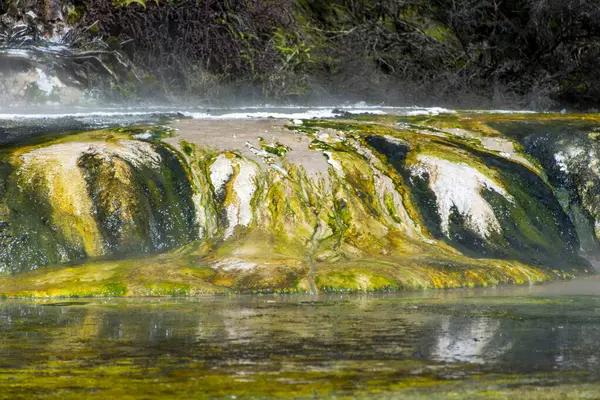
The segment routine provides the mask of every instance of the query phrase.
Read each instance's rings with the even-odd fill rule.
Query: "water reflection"
[[[431,368],[471,365],[469,373],[491,372],[587,371],[596,374],[600,367],[600,296],[499,296],[469,292],[447,292],[443,295],[421,296],[397,296],[304,297],[300,296],[211,298],[194,300],[118,300],[49,306],[43,302],[0,301],[0,368],[46,368],[49,362],[82,369],[103,365],[120,365],[125,362],[138,368],[153,368],[167,375],[175,369],[192,368],[196,371],[219,371],[225,374],[247,378],[258,373],[277,374],[297,372],[309,373],[345,373],[351,369],[366,379],[383,373],[396,378],[400,375],[431,374]],[[405,367],[419,361],[420,369]]]
[[[501,326],[500,321],[486,318],[475,318],[468,320],[458,317],[444,317],[440,323],[439,332],[436,333],[436,343],[432,350],[432,358],[443,361],[456,361],[480,363],[490,363],[500,355],[509,351],[512,346],[511,342],[498,346],[500,345],[493,340],[499,336],[498,331]]]

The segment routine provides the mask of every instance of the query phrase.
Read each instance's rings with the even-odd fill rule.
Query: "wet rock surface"
[[[344,119],[265,119],[261,112],[259,119],[187,119],[164,126],[121,127],[66,135],[50,135],[3,149],[1,202],[2,224],[0,263],[4,272],[18,275],[2,278],[5,295],[101,295],[115,291],[121,295],[186,294],[257,291],[268,292],[380,291],[532,282],[592,272],[591,264],[579,256],[583,236],[579,223],[557,193],[557,183],[519,142],[493,128],[499,123],[521,121],[522,115],[499,114],[347,114]],[[92,261],[84,266],[42,268],[82,261]],[[152,114],[125,113],[125,118],[154,118]],[[128,257],[167,252],[144,260]],[[572,120],[557,117],[552,123],[569,125]]]
[[[578,121],[550,123],[533,121],[498,124],[498,129],[516,138],[522,143],[525,151],[535,157],[544,168],[552,185],[557,189],[557,197],[575,225],[580,237],[582,251],[594,260],[600,253],[600,144],[597,124],[593,121],[583,119]]]

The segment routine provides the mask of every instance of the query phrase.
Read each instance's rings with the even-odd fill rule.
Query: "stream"
[[[430,291],[400,294],[219,296],[192,299],[172,298],[125,299],[5,300],[0,303],[0,398],[215,398],[310,398],[314,397],[351,398],[482,398],[493,397],[576,398],[597,396],[600,361],[600,277],[593,277],[540,285]]]

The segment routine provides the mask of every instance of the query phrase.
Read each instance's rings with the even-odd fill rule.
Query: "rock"
[[[30,22],[33,22],[38,19],[38,16],[31,10],[30,10],[25,13],[25,16],[29,18]]]
[[[17,21],[14,17],[7,13],[0,16],[0,20],[3,25],[8,26],[12,26],[16,25]]]
[[[191,119],[174,125],[176,136],[165,139],[152,127],[114,129],[76,134],[31,146],[14,146],[0,154],[0,208],[4,224],[0,235],[0,269],[5,273],[21,273],[51,265],[94,260],[100,257],[117,257],[125,261],[87,265],[81,273],[92,274],[94,269],[126,271],[136,265],[136,274],[145,274],[144,264],[126,263],[130,254],[164,253],[147,261],[164,274],[195,277],[189,294],[209,284],[216,291],[285,291],[390,290],[534,282],[586,272],[590,265],[579,256],[579,232],[535,161],[520,163],[522,148],[512,141],[515,157],[507,158],[483,145],[476,137],[489,135],[487,128],[467,129],[470,134],[444,133],[443,126],[428,126],[432,135],[414,119],[411,126],[334,120],[312,120],[291,126],[273,120],[200,123]],[[286,151],[269,159],[253,151],[278,142]],[[223,134],[233,123],[240,133],[238,138]],[[320,162],[325,171],[306,169]],[[471,118],[491,118],[470,116],[464,122],[473,126]],[[444,126],[446,116],[433,121]]]

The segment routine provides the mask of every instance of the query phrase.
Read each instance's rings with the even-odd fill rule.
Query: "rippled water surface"
[[[0,302],[0,398],[165,398],[362,397],[367,398],[526,397],[533,398],[598,397],[600,370],[600,278],[591,278],[537,286],[377,295],[285,296],[248,296],[183,299],[168,298],[121,300],[80,299],[76,301],[5,301]]]

